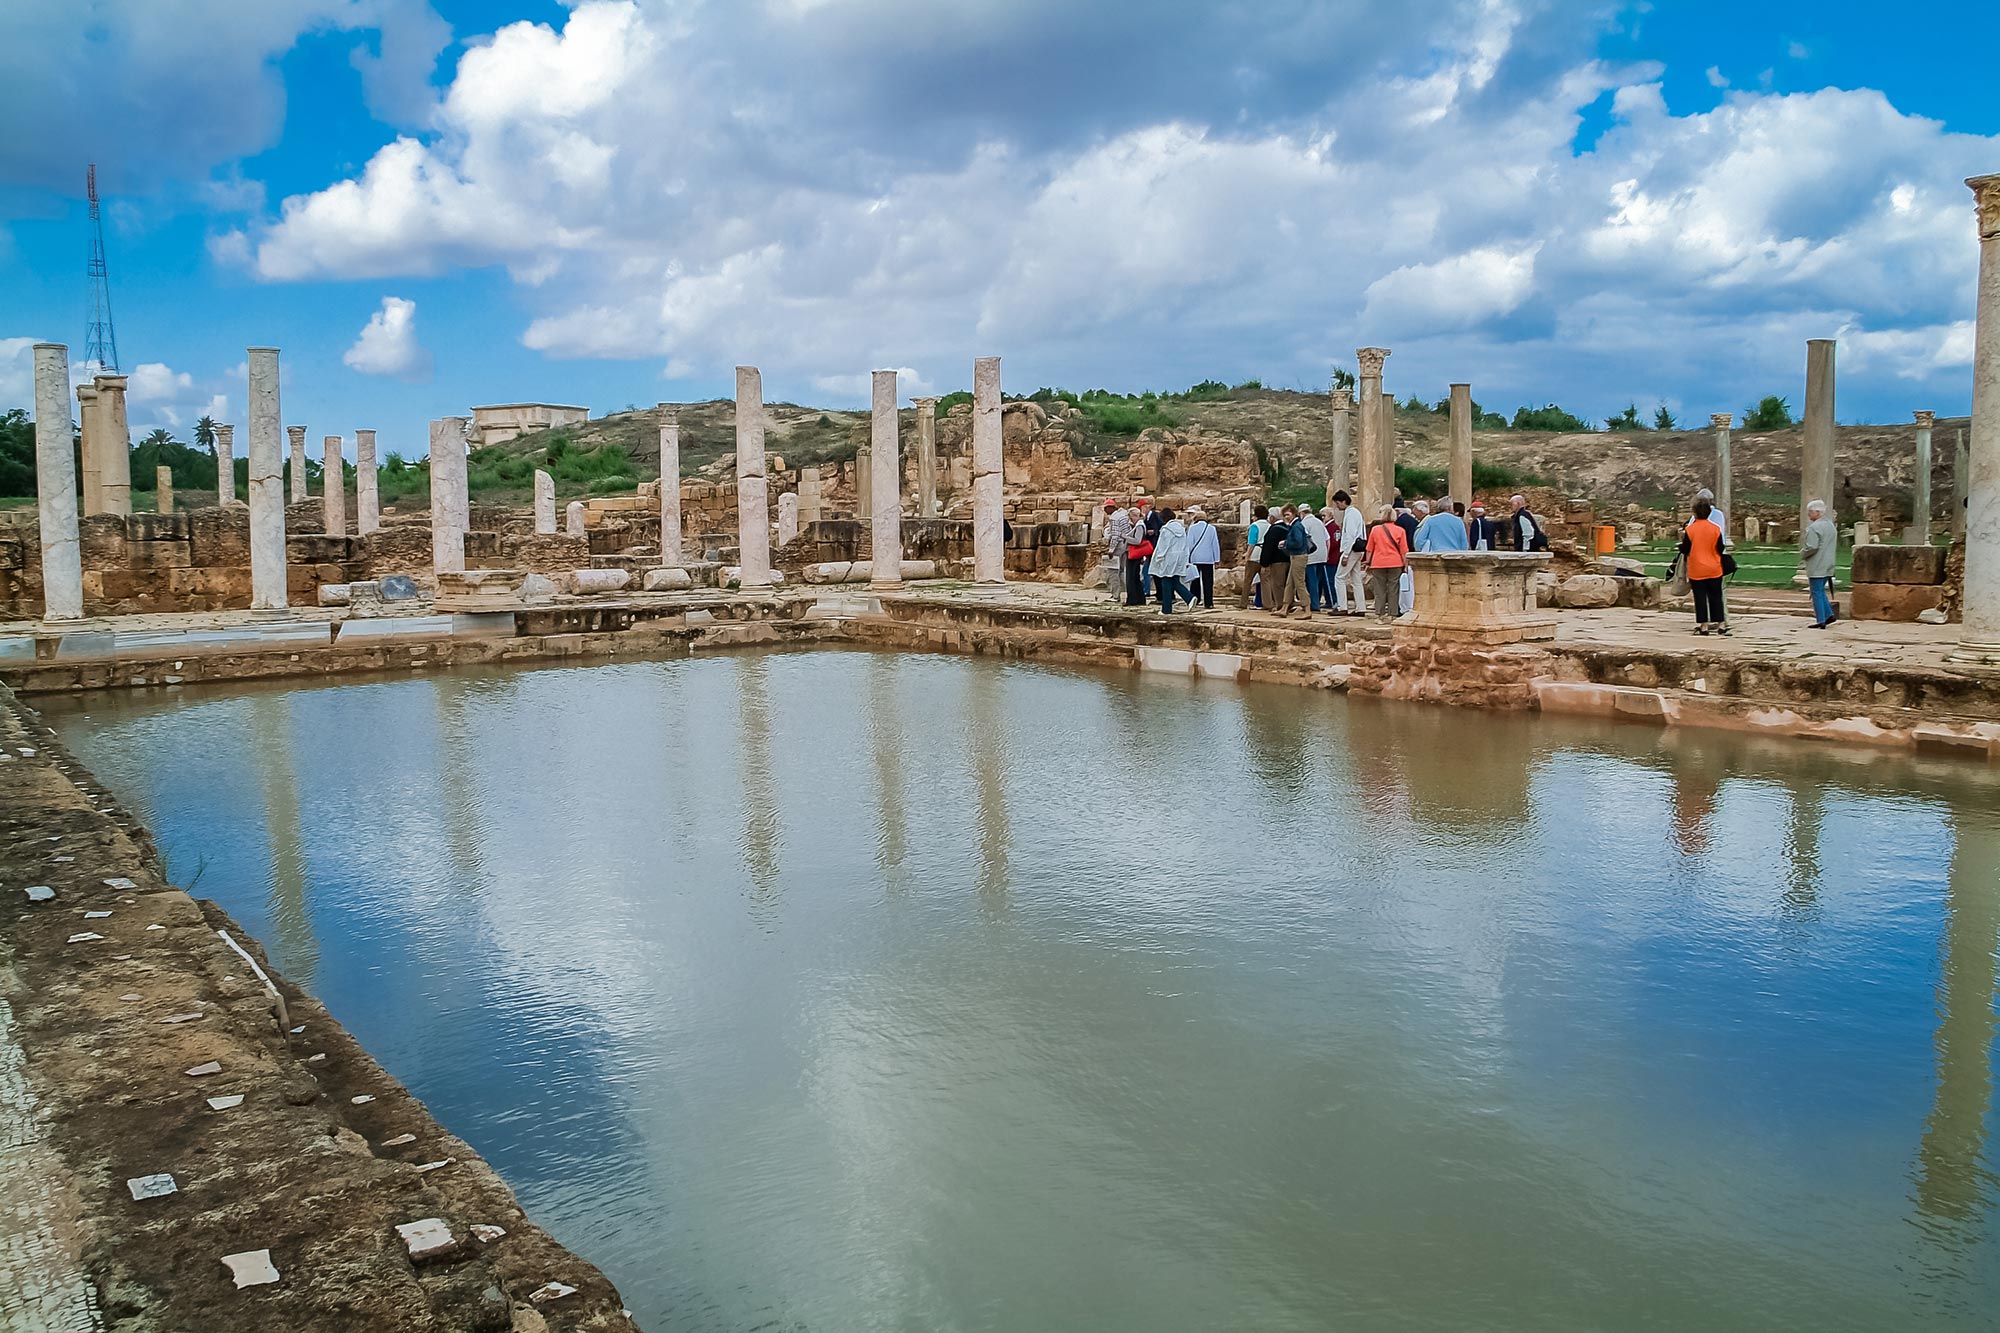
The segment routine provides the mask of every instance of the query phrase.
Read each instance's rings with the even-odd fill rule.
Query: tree
[[[1767,395],[1756,406],[1745,410],[1741,427],[1744,431],[1772,431],[1794,426],[1795,422],[1787,399],[1777,395]]]
[[[1550,431],[1569,433],[1584,433],[1592,430],[1591,425],[1552,403],[1536,410],[1525,406],[1518,409],[1512,421],[1512,429]]]
[[[211,416],[203,415],[196,424],[194,437],[196,446],[213,451],[216,444],[216,424]]]
[[[1614,432],[1636,432],[1648,429],[1639,419],[1635,403],[1629,405],[1621,414],[1608,418],[1606,424],[1608,430]]]
[[[1679,426],[1674,416],[1662,403],[1657,409],[1653,424],[1653,429],[1662,431],[1677,430]]]
[[[36,452],[34,424],[24,408],[12,408],[0,413],[0,496],[36,496]]]
[[[1337,365],[1332,368],[1332,388],[1336,390],[1353,390],[1356,386],[1356,378],[1354,374],[1343,367]]]

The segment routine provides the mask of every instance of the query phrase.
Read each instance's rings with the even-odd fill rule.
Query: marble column
[[[126,404],[127,376],[113,374],[94,377],[99,397],[100,431],[100,481],[103,512],[124,516],[131,515],[130,489],[130,457],[131,447]]]
[[[253,610],[282,611],[288,606],[286,560],[285,504],[278,348],[250,348],[247,353],[248,379],[248,405],[246,418]]]
[[[553,479],[546,471],[536,470],[534,474],[534,509],[535,529],[536,535],[553,535],[557,533],[556,503]]]
[[[872,452],[869,444],[858,446],[855,463],[856,516],[863,523],[872,521],[872,495],[873,481]]]
[[[172,472],[170,467],[161,465],[155,467],[155,512],[161,514],[172,514],[174,510],[174,496]]]
[[[659,497],[661,539],[659,543],[663,567],[682,567],[684,560],[678,407],[670,404],[658,403],[660,468]]]
[[[799,535],[799,500],[796,492],[785,492],[778,497],[776,508],[776,543],[781,549],[797,540]]]
[[[290,501],[294,503],[303,502],[309,498],[307,467],[306,427],[302,425],[286,426],[286,431],[289,441],[290,469]]]
[[[1835,419],[1835,340],[1814,338],[1807,343],[1807,381],[1803,433],[1801,495],[1799,509],[1799,530],[1803,532],[1808,521],[1804,507],[1812,498],[1825,501],[1828,516],[1836,518],[1834,425]]]
[[[375,430],[356,429],[356,531],[358,535],[367,536],[378,530],[380,525],[379,474],[376,453]]]
[[[916,410],[916,477],[917,499],[915,516],[921,520],[936,517],[938,513],[937,488],[937,459],[935,434],[937,397],[920,397],[912,400]]]
[[[1955,659],[2000,663],[2000,174],[1970,178],[1967,183],[1975,193],[1980,256],[1973,362],[1973,389],[1970,449],[1967,471],[1968,498],[1963,601],[1963,636]]]
[[[872,402],[870,443],[872,475],[870,491],[873,507],[871,519],[871,587],[878,589],[901,588],[900,484],[903,470],[899,444],[898,377],[896,370],[875,370],[871,376]]]
[[[1932,439],[1935,416],[1934,411],[1916,411],[1914,415],[1916,428],[1916,468],[1913,492],[1913,524],[1916,545],[1930,545],[1932,538],[1932,470],[1933,462]]]
[[[566,519],[565,534],[575,538],[587,538],[586,504],[581,501],[571,501],[566,507]]]
[[[799,487],[800,521],[802,525],[810,525],[822,519],[822,483],[820,470],[816,465],[801,469]]]
[[[1964,539],[1968,497],[1969,453],[1966,429],[1958,428],[1953,472],[1954,480],[1951,529],[1954,543],[1961,543]]]
[[[343,438],[336,435],[323,436],[322,462],[323,472],[323,510],[325,531],[329,536],[342,537],[347,536],[346,519]]]
[[[1449,497],[1470,506],[1472,497],[1472,403],[1469,384],[1455,383],[1449,386],[1449,444],[1447,485]]]
[[[232,424],[218,424],[215,428],[215,453],[217,468],[217,499],[219,505],[226,507],[237,503],[234,478],[234,455],[233,438],[234,428]]]
[[[45,621],[77,619],[84,613],[76,491],[76,467],[72,443],[67,348],[60,344],[35,344],[33,351],[38,518]]]
[[[1399,446],[1395,423],[1395,396],[1385,385],[1382,392],[1380,402],[1382,421],[1381,485],[1384,496],[1391,500],[1395,497],[1398,491],[1395,475],[1395,469]]]
[[[766,473],[764,413],[760,373],[755,367],[739,366],[736,371],[736,435],[740,569],[740,586],[745,590],[768,587],[772,584],[770,556],[770,512]]]
[[[1005,510],[1002,435],[1001,359],[995,356],[975,359],[972,434],[972,477],[974,532],[974,583],[995,587],[1005,584]]]
[[[1330,390],[1332,430],[1332,441],[1325,503],[1331,505],[1334,492],[1345,490],[1352,496],[1353,425],[1354,411],[1354,395],[1350,389]]]
[[[1385,452],[1383,436],[1383,366],[1389,350],[1367,346],[1357,350],[1359,399],[1358,492],[1357,498],[1366,521],[1373,522],[1380,507],[1390,502],[1393,494],[1385,494],[1382,485],[1382,462]]]
[[[1711,425],[1715,433],[1716,467],[1714,486],[1715,504],[1722,512],[1726,520],[1732,512],[1732,470],[1731,453],[1733,413],[1717,413],[1711,415]]]
[[[103,512],[101,481],[102,432],[97,389],[94,384],[80,384],[75,388],[80,426],[80,470],[82,514],[89,515]]]
[[[1253,503],[1250,499],[1246,498],[1240,501],[1238,511],[1238,525],[1247,529],[1253,521]]]
[[[431,511],[434,573],[461,572],[465,571],[464,538],[460,507],[467,484],[465,437],[467,418],[447,417],[431,421],[429,430]]]

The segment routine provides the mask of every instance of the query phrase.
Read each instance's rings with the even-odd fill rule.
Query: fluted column
[[[130,453],[131,449],[126,400],[128,376],[115,374],[97,376],[95,380],[99,397],[100,431],[100,483],[103,512],[124,516],[131,515]]]
[[[937,517],[937,461],[935,435],[937,397],[920,397],[912,400],[916,410],[916,481],[917,493],[916,518],[925,519]]]
[[[465,570],[463,521],[460,516],[468,482],[465,437],[468,418],[446,417],[430,422],[430,478],[434,573],[461,572]]]
[[[1916,428],[1916,472],[1913,493],[1913,523],[1916,544],[1927,545],[1931,544],[1932,475],[1933,457],[1932,441],[1935,416],[1934,411],[1916,411],[1914,415]]]
[[[770,557],[770,513],[765,453],[765,426],[760,372],[753,366],[738,366],[736,372],[736,434],[740,568],[740,586],[745,589],[769,587],[772,583]]]
[[[225,507],[237,503],[234,479],[234,469],[233,424],[217,424],[214,433],[214,446],[217,468],[217,496],[218,504]]]
[[[1732,467],[1731,454],[1733,413],[1711,413],[1711,425],[1715,433],[1716,461],[1715,481],[1713,487],[1716,507],[1720,508],[1726,520],[1734,516],[1732,506]]]
[[[997,587],[1005,583],[1004,525],[1005,521],[1004,468],[1002,441],[1001,359],[995,356],[975,359],[972,435],[972,459],[974,515],[974,583]]]
[[[1975,195],[1980,254],[1973,364],[1973,398],[1967,478],[1968,496],[1963,603],[1963,634],[1957,658],[2000,663],[2000,175],[1988,175],[1967,180]]]
[[[80,426],[81,513],[89,515],[103,512],[101,482],[102,431],[97,389],[94,384],[80,384],[75,388]]]
[[[346,537],[346,517],[343,440],[337,434],[323,437],[322,463],[323,471],[323,510],[325,531],[329,536]]]
[[[356,429],[356,530],[358,535],[367,536],[378,530],[380,524],[379,477],[374,430]]]
[[[70,422],[67,347],[59,344],[35,344],[33,351],[38,518],[45,621],[81,618],[83,605],[75,468]]]
[[[289,441],[290,469],[289,493],[291,503],[302,502],[309,498],[307,463],[306,427],[302,425],[285,427]]]
[[[1448,493],[1451,498],[1469,505],[1472,500],[1472,403],[1469,383],[1454,383],[1449,387],[1449,418]]]
[[[288,606],[283,448],[279,388],[279,351],[274,348],[250,348],[247,353],[248,381],[247,442],[253,610],[282,611]]]
[[[1352,479],[1354,395],[1350,389],[1334,389],[1330,391],[1332,423],[1332,443],[1325,503],[1331,505],[1334,492],[1349,489]]]
[[[684,562],[682,523],[681,473],[678,409],[675,405],[661,403],[656,406],[660,416],[659,431],[660,470],[659,493],[661,535],[660,548],[663,567],[681,567]]]
[[[1390,502],[1393,493],[1386,493],[1382,481],[1385,450],[1383,423],[1383,366],[1389,350],[1368,346],[1357,350],[1359,398],[1359,499],[1365,521],[1373,522],[1380,507]]]
[[[1827,515],[1838,523],[1834,490],[1835,448],[1834,443],[1836,342],[1831,339],[1813,339],[1807,343],[1807,380],[1802,449],[1802,479],[1799,509],[1799,531],[1803,533],[1808,522],[1805,507],[1813,498],[1825,501]]]
[[[900,483],[903,469],[900,455],[897,405],[898,377],[896,370],[875,370],[871,376],[872,400],[871,423],[871,498],[873,505],[871,521],[871,587],[879,589],[901,588]]]

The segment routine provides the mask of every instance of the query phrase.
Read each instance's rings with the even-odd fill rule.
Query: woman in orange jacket
[[[1711,517],[1714,508],[1707,500],[1697,500],[1693,508],[1693,517],[1686,527],[1679,545],[1694,602],[1698,635],[1729,635],[1723,592],[1725,572],[1722,531]]]
[[[1400,581],[1409,550],[1408,535],[1396,521],[1393,506],[1383,506],[1378,512],[1377,520],[1368,527],[1365,550],[1375,611],[1379,618],[1396,618],[1399,606]]]

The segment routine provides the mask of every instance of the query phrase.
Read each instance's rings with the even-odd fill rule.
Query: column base
[[[906,582],[900,578],[892,580],[874,579],[872,577],[868,585],[869,591],[878,592],[888,591],[892,592],[905,590]]]
[[[1948,665],[1961,665],[2000,667],[2000,640],[1975,640],[1967,639],[1960,642],[1944,659]]]
[[[263,622],[285,621],[297,618],[297,612],[293,609],[288,607],[272,608],[259,608],[253,607],[250,611],[251,618],[256,621]]]
[[[1008,585],[1003,579],[994,581],[975,581],[967,591],[977,595],[995,596],[1004,594],[1007,590]]]

